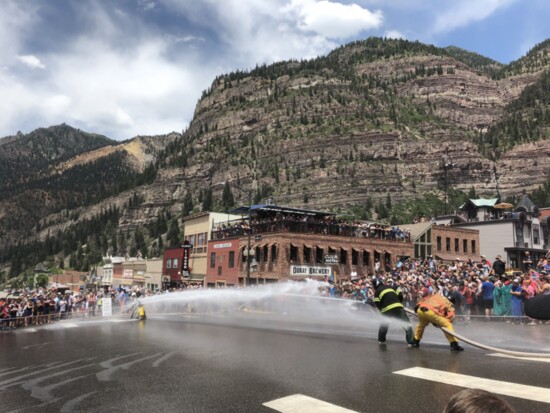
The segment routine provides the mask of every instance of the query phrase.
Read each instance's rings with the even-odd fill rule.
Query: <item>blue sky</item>
[[[307,58],[323,55],[339,45],[371,36],[401,37],[441,46],[456,45],[505,63],[520,58],[536,44],[550,37],[550,1],[544,0],[176,0],[0,0],[0,137],[64,122],[87,131],[100,133],[119,140],[141,135],[153,135],[183,130],[192,119],[195,106],[203,90],[209,86],[216,75],[239,69],[249,69],[260,63],[296,58]]]

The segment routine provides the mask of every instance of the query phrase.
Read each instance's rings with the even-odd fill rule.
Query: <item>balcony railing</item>
[[[267,222],[252,223],[251,228],[251,236],[270,233],[287,233],[310,234],[328,235],[333,236],[377,239],[389,241],[397,241],[406,242],[410,241],[410,233],[397,227],[388,227],[360,224],[338,223],[321,223],[281,219]],[[248,224],[244,221],[234,221],[223,224],[215,229],[211,232],[211,239],[216,240],[227,238],[244,236],[248,234]]]

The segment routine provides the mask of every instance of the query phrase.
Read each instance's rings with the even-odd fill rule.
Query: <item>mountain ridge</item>
[[[31,182],[12,180],[0,207],[0,232],[5,246],[45,239],[78,223],[81,217],[90,218],[117,207],[118,231],[129,234],[166,216],[177,217],[188,211],[206,209],[224,210],[223,191],[226,183],[233,188],[237,203],[245,204],[250,191],[255,203],[270,197],[280,204],[344,211],[361,210],[363,216],[380,217],[374,206],[384,203],[394,204],[433,192],[442,199],[444,172],[441,164],[444,154],[451,157],[453,164],[448,183],[453,189],[495,196],[498,177],[502,196],[515,196],[525,190],[534,191],[550,178],[550,144],[546,116],[549,103],[536,97],[546,96],[546,73],[550,67],[545,54],[550,44],[545,41],[510,66],[458,48],[440,48],[415,42],[374,38],[337,48],[326,56],[308,60],[280,62],[217,76],[198,102],[193,119],[184,133],[135,138],[124,142],[88,137],[99,146],[50,163],[34,172]],[[514,128],[506,123],[518,116],[512,105],[523,102],[521,127]],[[19,135],[0,141],[0,146],[17,142]],[[21,223],[9,219],[20,208]],[[77,134],[64,124],[60,134]],[[158,234],[149,233],[149,239],[158,243]]]

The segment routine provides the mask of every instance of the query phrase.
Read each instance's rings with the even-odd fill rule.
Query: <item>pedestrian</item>
[[[385,343],[387,334],[391,321],[396,320],[401,321],[406,333],[406,344],[413,345],[413,334],[410,322],[405,312],[402,302],[403,298],[402,294],[399,296],[394,289],[386,285],[378,278],[373,278],[374,297],[374,301],[377,307],[386,321],[382,321],[379,327],[378,338],[378,342],[381,344]]]
[[[453,322],[455,313],[453,304],[446,298],[438,294],[434,294],[421,299],[417,305],[418,324],[416,328],[412,345],[414,347],[418,347],[423,335],[426,326],[431,323],[436,326],[442,327],[454,333]],[[445,336],[450,344],[451,351],[461,351],[465,350],[459,344],[456,338],[451,334],[444,332]]]
[[[494,297],[494,289],[495,287],[493,282],[495,277],[487,277],[487,275],[481,285],[481,291],[483,295],[483,306],[485,311],[486,321],[493,315]]]
[[[511,304],[511,311],[512,315],[515,319],[514,323],[520,324],[523,311],[523,289],[521,285],[521,282],[519,278],[515,278],[513,281],[512,286],[510,293],[512,295]]]

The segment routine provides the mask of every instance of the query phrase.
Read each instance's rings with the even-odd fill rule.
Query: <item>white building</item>
[[[548,235],[547,220],[540,220],[540,211],[526,194],[515,207],[500,203],[498,199],[487,199],[469,200],[460,208],[461,212],[451,224],[458,227],[479,230],[480,244],[480,252],[491,262],[498,254],[513,269],[526,270],[526,255],[527,251],[534,267],[540,257],[545,255],[548,250]]]

